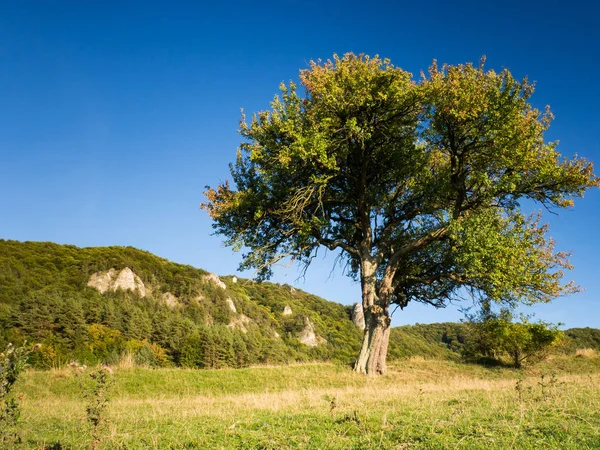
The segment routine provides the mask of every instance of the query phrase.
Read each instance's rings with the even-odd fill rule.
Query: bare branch
[[[330,250],[334,250],[340,248],[347,252],[347,253],[359,256],[359,253],[357,249],[347,244],[342,241],[336,241],[328,239],[322,238],[317,238],[318,242],[326,247]]]

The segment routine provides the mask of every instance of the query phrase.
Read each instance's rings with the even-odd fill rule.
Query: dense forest
[[[274,364],[315,360],[332,360],[350,364],[359,349],[362,332],[351,320],[352,307],[328,301],[289,286],[229,277],[218,278],[194,267],[174,263],[146,252],[129,247],[80,248],[68,245],[0,240],[0,348],[11,342],[19,345],[25,341],[43,344],[32,363],[41,368],[61,366],[74,360],[88,364],[118,362],[125,354],[141,364],[157,367],[171,365],[198,368],[242,367],[254,364]],[[460,358],[465,332],[464,324],[444,323],[393,328],[389,351],[390,359],[418,356],[453,359]],[[136,276],[143,290],[117,289],[90,287],[90,280],[118,274],[128,267]],[[600,329],[567,329],[564,349],[589,348],[600,349]]]

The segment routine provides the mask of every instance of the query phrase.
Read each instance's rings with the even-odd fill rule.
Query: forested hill
[[[125,351],[134,354],[144,363],[156,365],[172,364],[199,367],[243,366],[248,364],[327,359],[350,360],[358,348],[361,332],[349,318],[349,309],[340,304],[329,302],[291,287],[227,277],[219,278],[195,267],[173,263],[146,252],[129,247],[78,248],[68,245],[0,240],[0,309],[1,343],[27,340],[44,344],[46,365],[58,365],[73,359],[89,362],[117,360]]]
[[[143,364],[154,366],[174,365],[205,368],[238,367],[263,363],[275,364],[295,361],[334,360],[350,363],[358,352],[362,331],[351,320],[351,307],[328,301],[289,286],[214,275],[193,267],[174,263],[146,252],[129,247],[80,248],[52,243],[24,242],[0,240],[0,348],[11,342],[18,344],[26,341],[44,344],[33,363],[40,367],[60,366],[74,360],[91,364],[99,362],[114,363],[126,355]],[[463,341],[464,325],[448,323],[394,328],[389,349],[390,359],[418,355],[428,357],[457,358]],[[581,329],[580,334],[590,347],[600,346],[600,331]]]

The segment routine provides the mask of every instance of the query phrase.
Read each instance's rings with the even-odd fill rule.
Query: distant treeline
[[[299,361],[330,360],[351,363],[359,349],[362,332],[350,320],[350,308],[283,285],[224,277],[225,289],[206,279],[207,272],[190,266],[173,263],[146,252],[129,247],[80,248],[59,244],[0,240],[0,348],[11,342],[18,345],[25,341],[42,344],[42,350],[36,354],[33,364],[38,367],[61,366],[73,360],[88,364],[117,362],[124,354],[132,356],[138,363],[150,366],[179,366],[203,368],[240,367],[256,364],[275,364]],[[390,359],[417,356],[458,359],[464,342],[465,325],[452,323],[400,327],[393,329],[389,351]],[[100,292],[86,285],[93,274],[111,269],[121,270],[129,267],[151,290],[151,294],[143,298],[130,291]],[[569,348],[600,348],[600,329],[573,329],[567,331]],[[312,348],[299,339],[309,321],[323,343]],[[177,305],[169,305],[162,297],[167,292],[177,298]],[[283,315],[286,305],[291,308],[292,314]],[[230,308],[228,298],[235,305],[236,313]]]

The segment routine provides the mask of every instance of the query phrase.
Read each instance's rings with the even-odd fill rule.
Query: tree
[[[542,224],[539,215],[526,216],[519,207],[522,200],[532,200],[548,209],[567,208],[590,187],[599,185],[591,163],[582,158],[563,159],[552,142],[546,143],[543,136],[553,118],[548,108],[542,113],[528,103],[534,87],[526,80],[516,81],[508,70],[497,72],[470,64],[438,67],[435,62],[417,83],[408,73],[377,57],[349,54],[323,62],[311,62],[309,68],[299,73],[305,96],[300,96],[294,83],[280,84],[281,96],[275,96],[270,109],[254,114],[249,124],[243,114],[239,131],[244,140],[230,169],[234,187],[227,182],[206,191],[207,202],[202,205],[214,220],[214,229],[235,249],[247,248],[239,269],[256,268],[259,280],[269,278],[272,266],[286,257],[308,266],[320,247],[337,252],[349,275],[360,280],[366,329],[354,370],[369,374],[384,373],[390,326],[390,305],[405,307],[413,301],[440,307],[469,293],[476,298],[508,304],[541,302],[577,289],[572,283],[562,284],[563,269],[570,267],[566,254],[554,251],[554,241],[546,238],[547,226]]]
[[[549,351],[559,342],[563,334],[556,326],[542,321],[532,323],[526,318],[522,317],[520,321],[514,321],[512,313],[505,308],[496,314],[489,311],[483,311],[477,317],[473,317],[467,324],[467,335],[463,353],[467,359],[489,359],[497,361],[508,361],[514,368],[520,368],[526,363],[536,362],[547,356]]]

